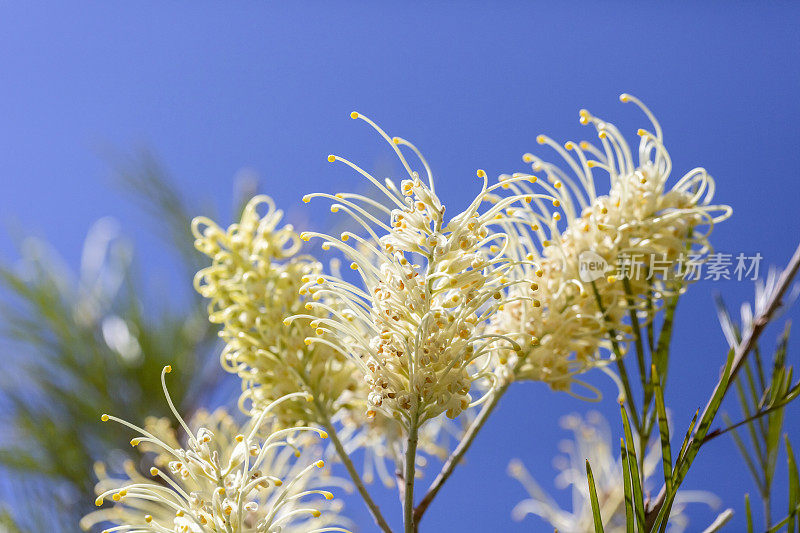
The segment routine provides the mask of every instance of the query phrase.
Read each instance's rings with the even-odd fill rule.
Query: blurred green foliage
[[[78,273],[66,266],[47,243],[26,237],[20,244],[21,264],[0,264],[0,314],[4,370],[0,376],[0,463],[5,484],[0,486],[3,507],[0,522],[10,531],[75,531],[80,517],[93,508],[94,488],[93,462],[107,458],[108,449],[135,455],[125,431],[111,431],[98,420],[105,410],[128,420],[143,420],[147,415],[167,415],[158,375],[165,363],[180,367],[182,379],[171,382],[170,392],[186,414],[201,406],[201,391],[213,390],[220,373],[214,371],[215,332],[208,323],[203,304],[188,285],[200,259],[193,250],[188,211],[180,196],[154,158],[146,154],[128,160],[117,172],[126,191],[145,206],[170,249],[176,251],[176,259],[187,282],[188,301],[181,310],[153,309],[142,301],[150,288],[137,273],[131,244],[120,236],[113,220],[103,218],[92,227],[86,239]]]

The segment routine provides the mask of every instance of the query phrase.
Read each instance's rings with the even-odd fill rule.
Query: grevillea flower
[[[623,94],[620,100],[637,104],[651,121],[654,132],[639,129],[638,160],[617,128],[582,109],[579,122],[593,126],[601,143],[599,147],[587,142],[567,142],[563,147],[542,134],[536,140],[555,149],[567,164],[568,171],[528,153],[523,157],[536,172],[545,173],[540,187],[555,198],[555,212],[539,198],[530,203],[519,202],[508,218],[506,232],[518,238],[510,255],[538,263],[542,275],[537,299],[542,305],[533,306],[530,299],[520,298],[497,315],[491,330],[505,335],[515,331],[538,338],[539,343],[518,367],[517,378],[547,381],[557,388],[568,388],[575,374],[598,363],[599,351],[615,338],[624,339],[624,316],[633,307],[648,321],[666,293],[683,286],[678,267],[687,265],[688,258],[697,263],[710,248],[708,237],[714,224],[730,216],[729,206],[711,204],[715,183],[705,170],[697,167],[678,180],[671,188],[666,187],[673,166],[663,142],[662,129],[649,110],[636,98]],[[517,196],[533,193],[532,188],[518,177],[536,178],[530,174],[502,175],[500,181]],[[585,269],[588,262],[609,268],[598,276]],[[599,169],[611,182],[607,194],[595,175]],[[531,267],[520,260],[518,276],[527,276]],[[525,297],[523,285],[509,289]]]
[[[249,400],[257,409],[293,392],[310,391],[330,411],[343,392],[354,385],[354,369],[352,363],[325,343],[306,344],[303,340],[316,332],[309,318],[284,323],[287,317],[303,312],[305,300],[298,292],[305,279],[315,279],[321,275],[322,265],[311,257],[297,255],[302,243],[290,224],[279,227],[282,214],[270,197],[255,196],[243,210],[240,221],[223,230],[207,217],[196,217],[192,224],[196,248],[212,259],[212,265],[198,272],[195,278],[195,288],[209,300],[208,312],[211,322],[224,325],[220,335],[227,344],[220,358],[223,368],[239,375],[243,382],[242,408]],[[305,401],[282,401],[275,413],[285,426],[316,420]],[[258,210],[267,207],[263,216]]]
[[[512,517],[516,520],[521,520],[530,514],[539,516],[559,531],[570,532],[582,532],[594,530],[585,462],[589,461],[594,477],[604,530],[610,533],[626,532],[623,474],[623,466],[620,458],[615,455],[608,424],[598,412],[591,411],[584,420],[576,414],[562,418],[561,426],[573,432],[574,439],[560,443],[560,451],[565,455],[557,457],[555,465],[559,472],[555,480],[556,486],[560,488],[572,487],[572,511],[563,510],[535,481],[522,463],[516,459],[511,461],[508,468],[509,475],[518,480],[531,497],[517,504],[512,511]],[[711,493],[699,491],[679,491],[671,511],[668,532],[679,533],[685,530],[689,519],[684,513],[687,503],[704,503],[715,509],[721,502]],[[644,473],[646,478],[652,475],[661,460],[660,445],[656,442],[648,450],[644,459]]]
[[[114,502],[113,506],[88,515],[81,524],[86,528],[93,524],[110,522],[116,525],[104,531],[173,532],[178,533],[229,532],[277,533],[291,531],[348,531],[331,525],[339,519],[334,515],[323,517],[322,510],[331,508],[326,502],[333,499],[332,493],[318,488],[322,483],[316,471],[324,467],[323,460],[311,461],[300,452],[301,435],[311,433],[327,439],[325,431],[310,426],[276,430],[272,410],[281,403],[295,399],[311,400],[305,393],[295,393],[279,399],[260,411],[241,429],[227,416],[204,417],[205,426],[193,431],[175,409],[165,384],[165,374],[172,370],[166,366],[161,375],[162,387],[171,410],[186,434],[186,445],[180,445],[164,421],[151,420],[148,430],[104,413],[103,421],[113,420],[138,432],[131,444],[157,453],[155,464],[150,470],[151,478],[139,475],[130,463],[126,468],[127,479],[111,479],[101,466],[96,505],[101,506],[107,500]]]
[[[504,220],[504,208],[520,199],[512,195],[483,210],[481,204],[499,185],[489,186],[485,172],[477,171],[484,184],[476,198],[462,211],[446,221],[444,206],[436,194],[429,166],[411,142],[389,136],[369,119],[354,112],[351,116],[368,122],[391,146],[408,175],[398,186],[391,180],[380,181],[350,161],[331,154],[328,161],[345,163],[372,183],[385,197],[382,203],[355,193],[308,194],[303,201],[322,196],[334,202],[330,210],[347,212],[364,230],[364,235],[344,231],[339,237],[315,232],[302,233],[302,239],[323,238],[323,249],[336,248],[348,258],[361,281],[357,285],[335,276],[313,277],[303,288],[318,297],[329,296],[346,303],[342,308],[332,308],[320,300],[309,302],[306,308],[317,313],[294,318],[312,320],[324,335],[309,337],[310,344],[326,344],[353,359],[369,385],[369,415],[379,410],[408,424],[420,424],[442,413],[455,418],[474,401],[470,393],[475,379],[496,379],[485,355],[494,342],[505,341],[512,350],[520,350],[518,341],[482,331],[482,325],[509,300],[506,289],[515,284],[528,284],[522,277],[512,280],[505,277],[515,263],[503,254],[509,239],[504,233],[490,231],[490,226]],[[426,173],[425,180],[411,167],[401,148],[415,153]],[[319,319],[320,308],[329,314]],[[509,178],[514,183],[529,178]],[[529,196],[545,199],[544,193]]]

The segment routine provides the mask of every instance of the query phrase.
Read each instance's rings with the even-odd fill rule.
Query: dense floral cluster
[[[256,195],[244,208],[239,222],[223,229],[205,216],[192,221],[195,246],[212,261],[195,276],[195,289],[208,300],[209,321],[222,326],[222,366],[242,379],[241,407],[250,418],[242,430],[225,414],[200,415],[190,428],[177,413],[163,385],[170,407],[188,436],[184,442],[172,435],[165,421],[151,420],[142,428],[103,414],[141,434],[130,443],[156,455],[152,481],[126,465],[124,479],[115,479],[100,467],[97,505],[111,499],[115,504],[86,517],[85,527],[108,521],[119,525],[108,531],[241,532],[344,531],[329,492],[318,487],[338,482],[314,474],[323,461],[308,461],[308,453],[341,459],[381,529],[391,531],[363,485],[377,475],[386,485],[398,485],[403,500],[406,531],[413,531],[417,515],[431,500],[414,510],[414,479],[428,454],[448,459],[428,494],[432,499],[512,381],[535,380],[572,393],[581,373],[624,355],[634,323],[651,321],[668,296],[682,291],[687,282],[677,265],[701,261],[711,248],[707,239],[714,225],[730,216],[730,207],[712,204],[715,183],[703,168],[695,168],[668,188],[672,166],[658,122],[639,100],[624,94],[621,101],[635,103],[651,121],[653,132],[641,129],[637,156],[615,126],[581,110],[580,123],[594,127],[599,143],[567,142],[563,147],[544,135],[536,139],[562,156],[568,171],[528,153],[523,158],[543,179],[529,173],[502,174],[495,184],[479,169],[480,190],[464,209],[447,218],[427,161],[409,141],[388,135],[369,119],[353,112],[351,117],[368,123],[390,146],[406,173],[400,181],[380,180],[347,159],[330,154],[328,161],[349,166],[374,186],[378,197],[353,193],[312,193],[302,200],[330,199],[332,213],[345,212],[358,229],[339,233],[295,232],[269,197]],[[595,472],[607,532],[624,526],[623,473],[598,425],[572,417],[565,421],[576,437],[559,479],[573,486],[576,507],[572,513],[556,508],[517,461],[509,468],[532,495],[515,509],[515,515],[538,514],[563,531],[585,531],[593,526],[582,462],[588,457]],[[346,258],[352,271],[341,273],[337,257],[327,272],[315,258],[299,254],[303,242],[314,238]],[[330,431],[333,444],[326,452],[309,445],[309,433],[326,439]],[[350,453],[364,448],[363,480],[352,464]],[[670,523],[677,532],[685,524],[679,504]],[[655,456],[648,453],[642,466],[646,476],[655,470]],[[599,170],[610,182],[605,188],[594,174]],[[470,408],[487,401],[478,415]],[[460,442],[451,455],[451,438]]]
[[[482,329],[487,319],[508,302],[508,286],[531,283],[524,279],[511,280],[506,277],[514,264],[503,252],[509,237],[489,227],[504,218],[503,208],[519,200],[513,195],[482,211],[481,204],[497,186],[490,187],[484,171],[477,172],[484,185],[475,200],[462,212],[445,221],[444,207],[436,194],[429,167],[416,149],[404,139],[389,137],[369,119],[354,113],[352,118],[360,118],[372,125],[393,148],[409,176],[398,187],[389,179],[383,184],[353,163],[337,156],[329,156],[330,162],[341,161],[369,179],[385,197],[385,205],[359,194],[308,194],[303,200],[319,197],[333,199],[332,212],[345,211],[366,230],[367,238],[346,231],[339,237],[313,232],[302,233],[302,238],[324,238],[323,248],[337,247],[349,260],[361,279],[359,286],[331,276],[311,280],[303,289],[332,295],[348,304],[343,312],[313,302],[309,308],[324,308],[331,316],[316,321],[338,350],[352,358],[358,364],[370,388],[369,396],[370,414],[379,411],[408,423],[421,423],[443,413],[454,419],[472,403],[472,383],[479,379],[495,380],[489,358],[483,357],[492,345],[506,340],[510,349],[519,349],[519,345],[500,334],[488,334]],[[417,154],[428,175],[424,182],[403,156],[402,145]],[[312,338],[310,342],[329,342],[324,338]]]
[[[109,415],[103,415],[103,420],[113,420],[138,432],[130,443],[156,455],[149,479],[138,473],[131,463],[126,464],[124,478],[110,477],[102,465],[97,466],[99,477],[97,505],[101,506],[106,499],[115,502],[113,506],[89,515],[81,522],[84,529],[98,523],[110,522],[119,525],[107,531],[143,531],[187,533],[218,532],[285,533],[291,531],[347,531],[331,525],[342,522],[331,505],[305,501],[310,497],[333,500],[332,492],[318,488],[328,483],[315,472],[325,466],[322,460],[312,460],[299,449],[309,443],[302,433],[316,433],[319,437],[328,438],[325,432],[312,427],[277,429],[271,411],[281,403],[295,399],[307,400],[301,392],[277,400],[254,415],[244,427],[240,427],[228,416],[220,412],[210,415],[201,413],[192,422],[198,428],[193,431],[174,409],[163,378],[171,369],[167,366],[162,373],[165,394],[176,418],[186,433],[185,445],[180,444],[166,419],[151,419],[144,429]]]
[[[242,401],[249,400],[253,406],[262,406],[293,392],[310,391],[328,408],[339,399],[343,392],[353,386],[353,370],[347,359],[324,343],[307,344],[303,341],[315,331],[310,318],[284,323],[285,318],[304,311],[305,300],[299,293],[302,284],[321,275],[322,265],[310,257],[297,255],[301,242],[291,226],[278,227],[282,216],[270,197],[256,196],[244,207],[240,222],[224,230],[205,217],[195,218],[192,225],[196,248],[212,259],[212,265],[197,272],[195,279],[195,288],[210,301],[208,310],[210,321],[224,325],[221,334],[227,345],[221,355],[222,367],[242,377],[244,392]],[[308,408],[303,402],[294,401],[282,404],[277,414],[284,426],[309,421]],[[263,205],[267,208],[262,216],[258,211]]]
[[[581,110],[580,123],[593,125],[600,141],[600,148],[588,142],[567,142],[563,148],[547,136],[538,136],[538,143],[551,146],[562,156],[573,175],[528,153],[524,158],[536,172],[543,172],[547,179],[539,181],[541,188],[554,197],[553,210],[540,200],[521,202],[514,212],[507,232],[516,237],[514,256],[534,260],[541,272],[536,302],[522,297],[493,318],[493,330],[503,333],[516,331],[536,337],[539,343],[517,367],[516,378],[547,381],[556,388],[569,388],[574,374],[597,364],[601,348],[609,349],[611,340],[621,340],[628,327],[623,321],[630,308],[640,311],[647,321],[665,293],[680,286],[682,272],[675,271],[679,258],[691,255],[696,262],[709,250],[708,236],[714,224],[730,216],[730,207],[710,204],[715,184],[703,168],[696,168],[678,180],[670,190],[665,186],[671,172],[671,161],[663,143],[661,127],[647,108],[632,96],[622,95],[622,102],[635,102],[652,121],[654,132],[639,129],[638,163],[634,162],[633,152],[615,126]],[[536,177],[525,173],[501,177],[501,182],[519,196],[533,192],[518,176]],[[608,194],[599,194],[600,186],[592,170],[599,169],[611,179]],[[584,270],[588,261],[609,267],[600,275]],[[531,267],[520,261],[520,275],[526,276]],[[510,288],[525,296],[524,286]]]

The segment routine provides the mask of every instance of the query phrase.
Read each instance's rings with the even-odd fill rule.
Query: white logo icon
[[[579,276],[582,282],[589,283],[604,277],[605,273],[609,270],[609,266],[606,260],[593,251],[588,250],[579,253]]]

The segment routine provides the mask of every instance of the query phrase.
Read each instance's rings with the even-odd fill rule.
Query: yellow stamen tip
[[[159,470],[157,468],[153,467],[150,470],[151,477],[152,476],[156,476],[159,474]]]
[[[104,501],[103,497],[99,497],[97,498],[96,498],[95,502],[94,502],[97,507],[98,505],[98,507],[103,505],[103,501]]]
[[[536,139],[537,143],[540,144],[545,144],[546,140],[545,136],[543,135],[538,135]]]
[[[172,372],[172,368],[171,365],[166,365],[163,370],[164,370],[164,373],[170,373]]]
[[[312,510],[311,515],[316,518],[321,516],[321,512],[318,510]]]
[[[240,434],[236,436],[235,439],[238,442],[242,442],[244,439],[244,435]]]
[[[332,155],[328,155],[327,160],[331,163],[335,162],[336,158],[335,156],[331,154]]]
[[[105,414],[102,414],[101,417],[101,421],[106,422],[109,420],[109,415]]]
[[[616,281],[616,277],[612,275],[607,277],[607,282],[610,283],[615,283]]]
[[[479,178],[483,178],[486,177],[486,173],[484,170],[480,169],[477,170],[477,175]]]
[[[359,118],[359,114],[357,112],[353,111],[350,115],[351,119],[355,119]]]
[[[134,438],[130,440],[130,445],[133,447],[135,447],[140,444],[141,440],[138,438]]]
[[[325,464],[323,460],[320,460],[315,463],[314,463],[317,468],[322,468],[326,465]]]

